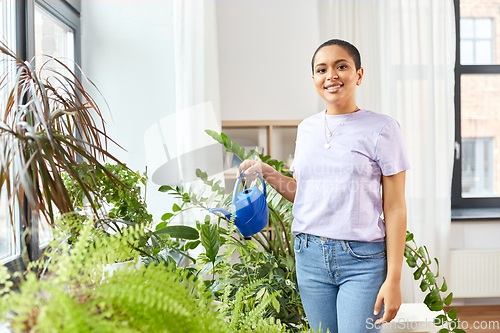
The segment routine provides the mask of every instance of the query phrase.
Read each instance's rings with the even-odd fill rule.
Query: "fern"
[[[103,266],[119,259],[133,257],[139,261],[139,256],[134,247],[144,234],[138,226],[130,226],[121,230],[121,234],[109,235],[93,228],[92,223],[75,226],[69,217],[64,224],[68,228],[77,228],[79,237],[71,246],[64,241],[52,241],[50,252],[46,253],[47,261],[35,263],[30,267],[31,271],[22,278],[18,292],[12,292],[7,269],[0,265],[0,282],[4,286],[0,291],[0,320],[9,321],[14,332],[34,331],[39,332],[100,332],[204,332],[225,333],[234,332],[233,327],[239,327],[241,332],[284,332],[284,327],[273,319],[261,320],[260,316],[264,313],[266,305],[259,305],[248,311],[235,312],[237,320],[228,323],[220,312],[214,311],[212,293],[207,291],[202,280],[198,279],[186,269],[175,269],[161,265],[141,266],[138,270],[133,262],[121,270],[115,271],[113,275],[103,275]],[[251,297],[253,284],[239,290],[240,298]],[[67,239],[67,229],[54,230],[56,239]],[[46,268],[48,277],[41,274]],[[270,303],[276,295],[269,295]],[[7,313],[14,314],[10,319]]]

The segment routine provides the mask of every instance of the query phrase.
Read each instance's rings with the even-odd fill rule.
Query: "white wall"
[[[110,144],[109,151],[129,166],[134,171],[144,172],[147,165],[144,144],[144,132],[153,124],[166,116],[175,112],[173,45],[172,7],[171,1],[82,1],[81,27],[82,31],[82,67],[87,76],[96,84],[109,105],[110,113],[97,93],[93,94],[101,108],[107,121],[108,135],[128,151],[126,152]],[[163,213],[169,211],[167,195],[157,192],[158,186],[149,181],[147,197],[149,210],[158,220]]]
[[[313,53],[320,42],[319,38],[316,2],[299,0],[263,0],[241,1],[217,0],[218,45],[220,76],[221,112],[223,120],[250,120],[303,119],[320,110],[319,101],[311,77],[310,61]]]

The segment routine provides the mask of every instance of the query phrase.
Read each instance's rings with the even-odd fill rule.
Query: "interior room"
[[[242,159],[262,161],[289,182],[295,183],[297,129],[306,128],[304,120],[317,115],[326,125],[330,110],[315,86],[315,50],[325,41],[336,39],[348,41],[359,49],[363,74],[352,98],[358,109],[388,116],[399,124],[409,164],[403,182],[406,207],[406,242],[400,284],[402,305],[397,316],[381,332],[437,332],[455,325],[467,332],[500,332],[500,140],[500,93],[500,0],[0,0],[1,57],[0,100],[0,134],[2,139],[0,191],[0,298],[0,311],[5,332],[126,332],[234,332],[238,331],[301,332],[310,328],[301,303],[295,268],[292,204],[268,181],[242,182],[240,175]],[[253,233],[238,225],[236,197],[241,184],[264,194],[265,224]],[[333,130],[333,143],[349,122],[348,118]],[[431,324],[440,314],[445,323]],[[187,280],[193,291],[180,287]],[[123,261],[125,269],[110,267]],[[410,328],[412,323],[430,325]],[[324,142],[322,126],[317,131]]]

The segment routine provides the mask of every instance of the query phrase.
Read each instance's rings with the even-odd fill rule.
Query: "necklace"
[[[325,149],[329,149],[331,147],[330,142],[333,137],[337,131],[352,115],[354,113],[359,110],[360,110],[358,107],[357,109],[353,111],[347,116],[345,120],[336,127],[335,127],[333,131],[331,131],[328,125],[326,118],[326,113],[327,111],[324,112],[324,116],[325,134],[325,140],[326,142],[324,146]]]

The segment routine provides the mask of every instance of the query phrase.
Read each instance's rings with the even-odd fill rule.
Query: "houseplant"
[[[0,43],[0,51],[9,70],[2,74],[0,81],[1,94],[8,97],[2,100],[0,126],[0,190],[5,190],[9,204],[9,212],[11,222],[16,204],[21,210],[25,204],[36,217],[43,215],[50,224],[54,223],[57,211],[61,213],[73,212],[75,208],[62,177],[63,172],[74,178],[81,188],[85,197],[92,203],[92,197],[87,189],[93,182],[92,177],[82,177],[83,168],[89,168],[103,172],[112,182],[119,182],[101,162],[105,157],[121,165],[119,160],[106,151],[109,143],[117,144],[107,136],[102,113],[94,100],[85,89],[79,77],[58,59],[47,56],[45,61],[37,71],[34,66],[34,61],[26,62],[21,59],[3,43]],[[51,63],[60,66],[69,74],[64,74],[51,68]],[[98,214],[96,205],[90,205],[91,209]],[[86,165],[82,167],[81,161],[86,161]]]
[[[143,233],[139,225],[124,227],[121,232],[111,236],[102,237],[102,230],[94,228],[89,224],[84,224],[67,217],[55,232],[55,240],[51,242],[51,248],[47,254],[49,261],[31,264],[33,270],[24,277],[19,274],[22,280],[18,292],[11,290],[7,269],[0,265],[0,318],[9,322],[15,332],[35,331],[40,332],[173,332],[234,332],[235,322],[230,318],[225,319],[221,314],[215,311],[210,294],[206,292],[203,282],[190,276],[182,269],[166,269],[162,266],[149,265],[136,269],[131,266],[103,279],[101,267],[105,264],[132,255],[136,257],[140,254],[124,244],[138,244]],[[254,320],[240,321],[241,313],[236,310],[235,315],[239,332],[284,332],[284,327],[271,319],[262,320],[256,311]],[[67,238],[68,229],[77,228],[79,233],[71,247],[66,243],[57,240]],[[245,294],[241,291],[238,298],[242,298]],[[49,274],[49,279],[42,275]]]
[[[293,237],[291,233],[291,225],[293,218],[291,213],[292,203],[288,202],[268,185],[268,195],[267,200],[270,212],[269,223],[274,228],[274,234],[270,234],[264,230],[251,237],[262,247],[253,246],[251,242],[246,242],[229,234],[222,229],[222,235],[227,235],[226,242],[233,244],[240,252],[240,258],[242,264],[237,263],[232,266],[232,271],[227,267],[231,257],[215,256],[210,261],[204,260],[205,265],[200,272],[220,275],[217,280],[213,279],[211,289],[216,294],[225,287],[225,293],[233,285],[233,290],[237,290],[236,284],[252,284],[260,278],[264,267],[268,264],[255,258],[263,257],[262,248],[270,260],[277,260],[285,263],[283,272],[291,273],[289,281],[296,286],[296,278],[294,274],[293,243]],[[423,292],[427,292],[424,302],[430,310],[438,312],[435,321],[436,325],[443,326],[439,333],[452,332],[460,333],[465,332],[457,327],[457,308],[446,310],[443,306],[451,304],[453,293],[443,294],[449,291],[444,277],[442,284],[438,286],[439,268],[438,259],[434,258],[437,266],[437,273],[433,272],[431,258],[425,246],[417,247],[412,233],[408,231],[404,255],[407,263],[411,268],[415,268],[414,279],[421,280],[420,288]],[[218,206],[230,210],[231,194],[224,196],[218,185],[209,180],[206,174],[197,169],[197,174],[207,186],[212,186],[213,194],[205,199],[200,193],[206,193],[206,188],[202,189],[199,193],[185,192],[182,187],[162,186],[159,191],[168,192],[182,199],[182,205],[173,207],[174,213],[168,213],[164,215],[165,220],[182,213],[186,209],[190,209],[194,206],[208,211],[213,203],[214,199],[219,198]],[[241,160],[249,158],[257,152],[252,151],[248,153],[235,142],[231,141],[224,133],[219,134],[213,131],[205,131],[225,147],[226,151],[233,153]],[[283,171],[283,162],[273,160],[268,156],[259,155],[260,159],[267,163],[286,176],[291,176]],[[296,310],[297,315],[302,314],[301,304],[293,298],[292,304],[287,304],[288,297],[283,305]],[[289,324],[292,329],[294,322],[287,316],[281,316],[277,310],[274,314],[285,324]],[[276,311],[280,306],[269,304],[268,311],[273,312],[273,305]],[[277,283],[278,288],[274,287],[282,292],[287,289]],[[262,287],[259,292],[265,293],[267,287]],[[211,217],[207,216],[204,220],[209,221]],[[267,266],[277,267],[276,263]],[[271,276],[278,276],[281,274],[271,274]],[[270,287],[268,292],[274,289]]]

